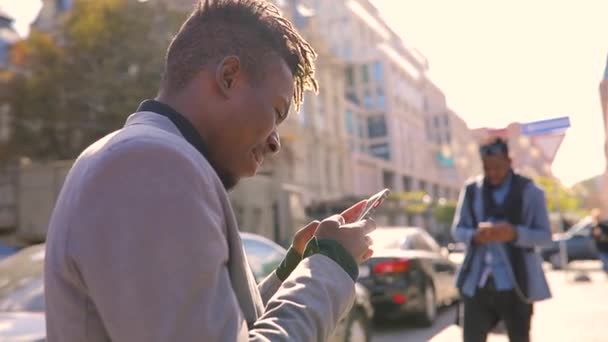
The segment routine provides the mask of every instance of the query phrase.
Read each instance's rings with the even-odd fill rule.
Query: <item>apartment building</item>
[[[470,145],[471,136],[463,121],[447,107],[444,93],[426,76],[430,65],[424,55],[401,39],[385,22],[376,8],[367,0],[346,0],[332,1],[298,0],[298,5],[313,13],[331,50],[346,63],[346,84],[344,96],[347,103],[344,115],[349,147],[352,153],[352,168],[354,175],[354,195],[361,196],[371,194],[383,187],[389,187],[395,192],[422,191],[430,195],[431,201],[435,203],[456,198],[465,177],[461,175],[473,171],[478,165],[470,164],[457,168],[445,164],[446,149],[451,160],[460,160],[459,166],[472,159],[455,154],[469,151],[459,144]],[[429,131],[435,128],[428,123],[445,114],[455,122],[444,127],[451,143],[430,139]],[[391,223],[430,224],[428,213],[419,217],[401,217]]]
[[[604,127],[605,137],[605,144],[604,146],[606,162],[606,167],[603,176],[602,175],[601,200],[602,206],[601,211],[603,218],[608,219],[608,56],[602,80],[599,85],[600,99],[602,111]]]

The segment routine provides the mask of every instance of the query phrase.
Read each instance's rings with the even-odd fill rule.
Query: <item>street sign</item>
[[[521,127],[523,135],[534,135],[551,133],[565,130],[570,127],[570,122],[569,117],[559,117],[551,119],[532,122],[524,124],[523,123]]]

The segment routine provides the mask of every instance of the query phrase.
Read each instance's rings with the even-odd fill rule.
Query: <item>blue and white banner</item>
[[[521,134],[529,136],[543,134],[561,132],[565,130],[570,127],[570,121],[569,117],[560,117],[556,118],[522,124],[521,128],[523,133]]]

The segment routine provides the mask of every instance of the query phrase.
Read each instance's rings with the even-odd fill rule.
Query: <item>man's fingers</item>
[[[367,200],[363,200],[355,204],[341,213],[341,215],[344,219],[346,224],[354,222],[358,217],[364,208],[367,203]]]
[[[320,225],[327,226],[334,226],[337,228],[340,226],[344,225],[344,218],[340,215],[333,215],[323,220],[320,224]]]
[[[311,232],[314,234],[320,223],[320,221],[316,220],[309,223],[309,224],[302,228],[302,231]]]
[[[361,259],[362,262],[367,261],[373,255],[374,251],[372,249],[368,249],[363,255]]]

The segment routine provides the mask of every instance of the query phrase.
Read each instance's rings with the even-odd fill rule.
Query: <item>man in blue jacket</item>
[[[457,279],[457,286],[464,298],[464,316],[463,333],[465,342],[485,342],[490,330],[500,321],[504,321],[511,342],[528,342],[534,302],[550,298],[551,294],[542,269],[542,260],[534,248],[551,241],[551,233],[543,191],[529,179],[519,175],[513,171],[507,143],[499,138],[494,138],[479,147],[485,174],[467,183],[461,193],[452,232],[456,241],[467,243],[467,253]]]

